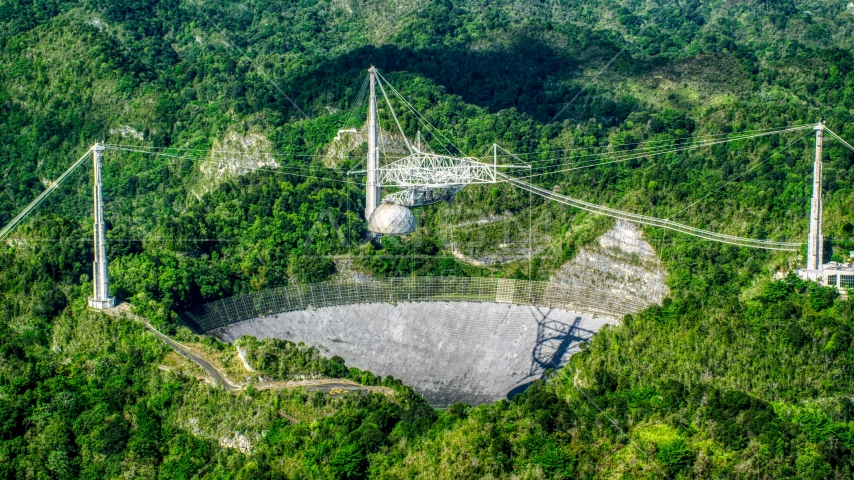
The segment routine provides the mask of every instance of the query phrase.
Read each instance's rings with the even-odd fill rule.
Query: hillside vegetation
[[[339,128],[361,128],[366,110],[360,90],[368,66],[376,67],[424,116],[419,120],[396,102],[392,104],[408,136],[420,131],[434,150],[487,156],[494,142],[516,154],[498,160],[533,163],[534,183],[578,198],[735,235],[796,241],[806,237],[813,142],[809,130],[567,171],[596,155],[826,120],[831,130],[854,140],[854,58],[850,49],[854,14],[841,2],[680,2],[676,4],[549,0],[542,2],[379,1],[257,2],[100,1],[0,2],[0,222],[5,224],[96,141],[126,146],[105,156],[104,183],[112,291],[170,334],[191,335],[176,324],[176,311],[237,293],[328,278],[341,258],[363,273],[375,275],[469,275],[545,279],[611,224],[606,220],[532,198],[505,185],[468,187],[451,206],[440,204],[416,210],[420,230],[409,237],[364,244],[363,189],[348,172],[363,163],[364,148],[358,145],[331,168],[323,162]],[[644,232],[668,271],[669,299],[601,332],[562,369],[510,401],[435,411],[399,382],[350,369],[310,348],[272,342],[255,345],[253,360],[265,374],[284,376],[303,370],[396,388],[396,396],[346,395],[339,399],[297,390],[225,392],[175,368],[168,349],[138,325],[85,311],[91,289],[91,166],[74,173],[0,248],[0,478],[670,478],[849,478],[854,468],[854,407],[850,377],[854,312],[834,291],[791,278],[771,282],[772,272],[802,262],[800,255],[748,250],[651,229]],[[835,141],[825,142],[825,229],[830,257],[841,261],[854,246],[854,222],[848,212],[854,192],[854,155]],[[228,158],[210,149],[250,142],[252,163],[233,175],[211,176]],[[454,258],[452,247],[472,257],[501,243],[524,253],[504,263],[476,266]],[[382,129],[395,130],[386,105],[380,104]]]

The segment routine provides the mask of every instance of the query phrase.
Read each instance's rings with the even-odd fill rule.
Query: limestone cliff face
[[[336,136],[326,149],[326,153],[323,158],[323,162],[325,166],[332,168],[338,165],[346,158],[350,156],[364,144],[368,141],[368,132],[367,123],[360,129],[345,129],[339,130]],[[392,156],[394,158],[407,155],[409,152],[406,146],[406,142],[401,134],[385,131],[380,129],[378,139],[378,147],[383,154]],[[390,159],[383,159],[382,162],[385,163]]]
[[[613,228],[598,238],[597,242],[592,245],[582,248],[573,260],[563,265],[550,280],[554,282],[588,287],[600,290],[603,295],[636,298],[647,304],[659,304],[670,292],[665,282],[667,274],[650,244],[643,239],[642,231],[632,223],[619,219]]]
[[[234,131],[229,131],[221,138],[215,141],[206,161],[200,163],[200,177],[191,190],[194,196],[198,199],[206,193],[228,178],[246,174],[259,169],[273,169],[279,166],[272,154],[272,144],[266,136],[255,133],[240,134]]]
[[[367,142],[367,138],[366,127],[360,130],[354,129],[345,129],[339,130],[335,138],[330,144],[324,157],[323,162],[325,166],[332,168],[339,164],[353,151],[359,148],[363,143]]]

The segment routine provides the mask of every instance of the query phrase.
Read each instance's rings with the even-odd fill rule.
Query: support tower
[[[816,134],[815,159],[814,164],[813,190],[811,202],[810,221],[810,228],[808,242],[808,249],[806,266],[806,270],[818,272],[823,266],[823,248],[822,223],[822,150],[823,142],[824,120],[814,127]],[[809,276],[817,276],[817,273]]]
[[[372,66],[369,70],[369,84],[370,88],[368,122],[368,146],[367,169],[366,192],[365,220],[368,221],[376,208],[378,207],[380,199],[380,188],[377,181],[377,170],[379,166],[378,135],[376,93],[375,88],[377,72],[376,68]]]
[[[105,148],[97,143],[92,146],[94,173],[94,251],[93,274],[94,296],[89,299],[89,306],[98,309],[108,308],[115,306],[115,298],[109,296],[109,283],[106,253],[106,242],[105,223],[103,213],[103,204],[101,174],[101,156]]]

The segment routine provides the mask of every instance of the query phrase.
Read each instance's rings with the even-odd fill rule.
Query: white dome
[[[415,230],[415,219],[410,209],[406,207],[390,203],[383,203],[374,210],[368,222],[368,228],[371,232],[389,235],[403,235],[411,233]]]

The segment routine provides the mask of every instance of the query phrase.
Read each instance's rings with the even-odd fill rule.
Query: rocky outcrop
[[[240,432],[235,431],[233,436],[226,436],[219,439],[219,445],[222,447],[236,449],[245,454],[252,454],[253,444],[251,440]]]
[[[339,164],[353,152],[358,149],[368,141],[367,128],[367,123],[360,129],[342,129],[338,131],[336,137],[327,148],[326,154],[323,158],[323,162],[325,166],[332,168]],[[386,155],[391,155],[395,157],[403,156],[409,153],[403,136],[395,133],[379,130],[378,146],[381,152]]]
[[[598,238],[596,243],[581,249],[573,260],[563,265],[551,278],[552,282],[595,288],[601,291],[603,295],[618,297],[632,297],[642,300],[644,304],[659,304],[670,292],[665,282],[667,274],[651,245],[643,239],[642,231],[635,225],[624,220],[618,220],[613,228]]]
[[[122,125],[117,128],[110,128],[110,135],[119,135],[123,138],[132,138],[138,140],[144,140],[144,133],[139,131],[128,125]]]
[[[280,166],[272,154],[272,144],[266,136],[256,133],[240,134],[231,130],[214,143],[207,159],[200,163],[199,170],[201,174],[199,179],[191,190],[197,198],[212,190],[220,183],[228,178],[246,174],[259,169],[272,169]]]

